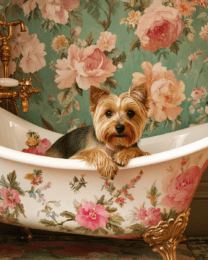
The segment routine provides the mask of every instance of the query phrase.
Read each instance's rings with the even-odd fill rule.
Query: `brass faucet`
[[[9,104],[8,100],[11,99],[13,105],[14,111],[16,115],[19,115],[18,108],[16,103],[16,99],[18,99],[18,98],[22,100],[22,108],[23,112],[28,112],[29,110],[28,98],[30,98],[33,93],[36,94],[40,91],[38,88],[34,88],[32,85],[31,78],[29,80],[25,79],[23,79],[18,83],[21,87],[20,89],[14,90],[10,90],[6,87],[2,86],[0,86],[0,103],[1,103],[3,99],[5,101],[6,109],[9,110]],[[9,70],[8,68],[9,62],[11,55],[11,48],[8,43],[8,40],[10,40],[13,34],[13,26],[20,24],[22,32],[26,31],[24,23],[20,20],[15,20],[17,21],[10,22],[6,22],[0,21],[0,25],[2,25],[4,29],[8,26],[8,36],[0,37],[0,41],[2,41],[2,45],[0,47],[0,58],[3,64],[4,70],[4,77],[7,78],[9,77]]]
[[[0,102],[2,98],[3,99],[12,99],[12,101],[19,98],[22,102],[22,111],[25,112],[29,112],[29,106],[28,99],[33,95],[31,94],[36,94],[40,91],[38,88],[34,88],[32,85],[31,78],[28,79],[30,80],[24,79],[23,79],[19,82],[20,88],[16,90],[9,90],[5,87],[1,87],[0,85]],[[13,104],[16,113],[18,110],[17,107]]]

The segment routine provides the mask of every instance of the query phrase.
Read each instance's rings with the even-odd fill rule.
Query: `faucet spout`
[[[18,21],[11,22],[11,26],[18,24],[20,24],[21,30],[21,32],[25,32],[26,30],[26,28],[24,22],[21,20],[16,20]]]

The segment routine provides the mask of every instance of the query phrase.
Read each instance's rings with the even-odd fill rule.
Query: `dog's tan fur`
[[[78,159],[86,161],[88,165],[92,165],[96,166],[99,173],[104,177],[113,179],[118,170],[118,166],[126,166],[132,158],[147,155],[150,153],[143,152],[137,145],[137,143],[141,137],[146,123],[148,107],[147,89],[145,84],[138,86],[132,86],[128,92],[123,93],[119,96],[112,94],[106,89],[100,89],[91,85],[90,92],[90,110],[93,120],[93,127],[87,129],[83,129],[84,133],[84,140],[85,144],[81,144],[83,141],[78,138],[77,142],[79,143],[81,148],[72,155],[69,157],[73,159]],[[59,152],[60,146],[59,142],[57,142],[46,152],[46,156],[66,158],[63,152]],[[70,136],[65,138],[68,146]]]

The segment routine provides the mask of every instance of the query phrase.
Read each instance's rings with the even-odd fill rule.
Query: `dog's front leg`
[[[109,179],[114,179],[115,175],[116,175],[118,170],[118,166],[115,164],[111,158],[104,150],[95,148],[94,149],[90,149],[81,151],[69,158],[72,159],[78,159],[86,161],[88,165],[92,165],[96,167],[99,174]]]
[[[127,147],[129,148],[125,148],[115,154],[113,158],[114,162],[119,166],[123,167],[127,165],[131,159],[142,156],[150,155],[151,154],[147,152],[143,152],[139,147]]]

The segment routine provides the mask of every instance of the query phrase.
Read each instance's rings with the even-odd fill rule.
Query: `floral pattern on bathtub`
[[[42,155],[43,156],[47,150],[51,147],[51,143],[47,138],[41,139],[39,134],[33,131],[29,130],[26,136],[28,139],[25,143],[29,148],[25,149],[22,150],[22,152],[34,154],[38,155]]]
[[[24,207],[24,206],[21,202],[21,196],[25,196],[25,191],[23,191],[16,179],[17,179],[17,176],[15,170],[14,171],[10,173],[6,176],[2,175],[0,179],[0,220],[7,223],[14,224],[19,224],[19,216],[22,215],[26,218]]]
[[[62,198],[57,195],[56,199],[48,197],[48,191],[53,189],[53,182],[48,182],[44,181],[44,172],[40,169],[35,169],[30,173],[25,174],[24,179],[28,188],[21,188],[21,183],[17,182],[18,176],[15,170],[7,175],[2,175],[0,179],[0,221],[20,225],[22,217],[27,218],[28,205],[24,205],[23,198],[27,196],[30,206],[33,205],[37,210],[37,221],[44,226],[52,228],[54,230],[88,235],[101,236],[131,237],[140,236],[150,227],[156,225],[162,220],[167,220],[171,218],[175,218],[184,210],[188,208],[198,185],[202,174],[208,165],[208,159],[204,164],[201,169],[198,165],[203,155],[199,155],[191,158],[187,157],[183,157],[178,164],[174,166],[170,165],[162,182],[162,188],[160,191],[157,186],[157,176],[153,183],[149,183],[146,189],[146,196],[138,206],[136,197],[132,195],[133,190],[137,188],[145,173],[142,170],[138,173],[127,183],[121,187],[116,187],[115,182],[107,180],[102,180],[103,184],[100,188],[100,193],[93,194],[94,199],[87,199],[85,191],[89,192],[88,185],[87,176],[81,174],[81,177],[75,176],[68,184],[68,196],[73,195],[70,203],[67,207],[63,205]]]

